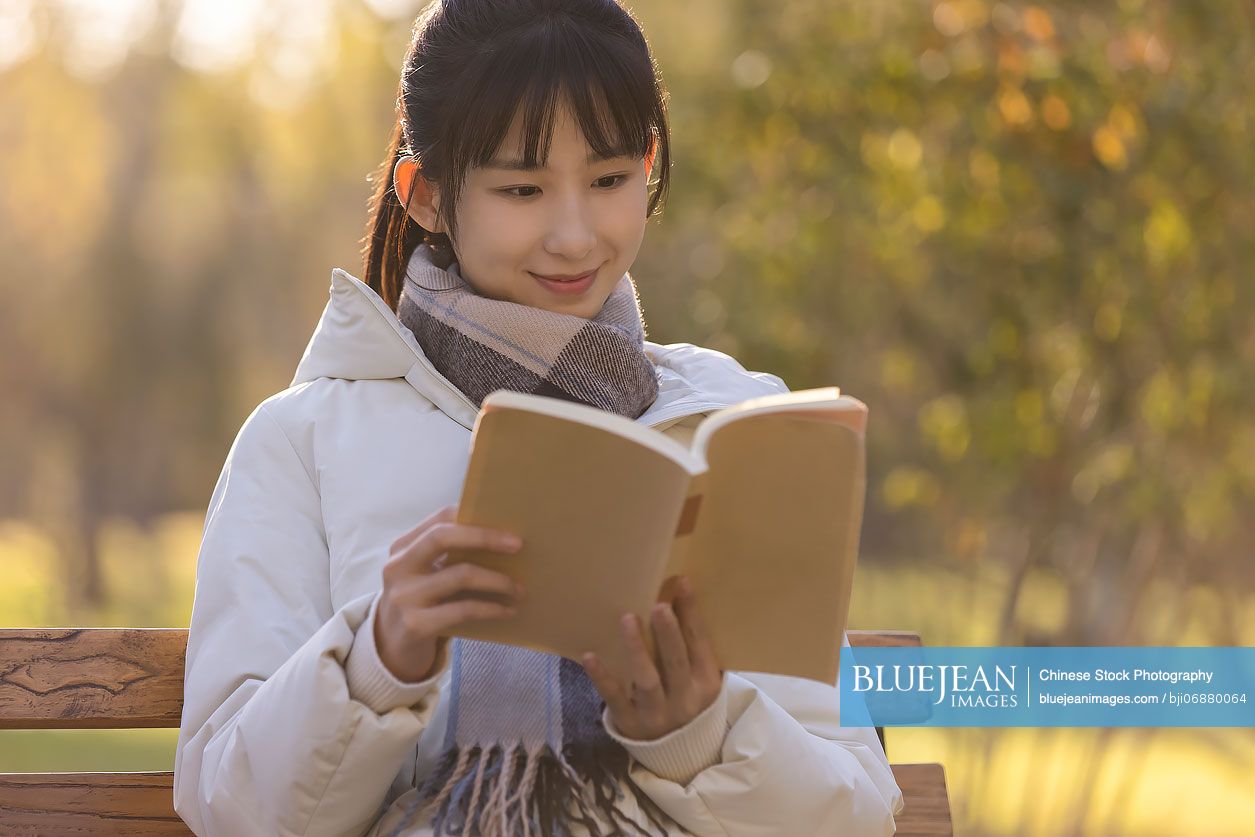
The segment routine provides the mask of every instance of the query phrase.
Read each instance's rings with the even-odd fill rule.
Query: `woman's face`
[[[527,171],[516,166],[521,157],[521,120],[517,117],[495,158],[488,166],[470,169],[457,209],[458,237],[453,244],[462,277],[484,296],[590,319],[598,313],[620,277],[632,266],[642,242],[646,221],[648,174],[641,156],[624,156],[603,160],[589,159],[592,152],[568,108],[561,106],[556,110],[554,132],[546,167]],[[593,272],[592,283],[578,283],[564,293],[537,276],[578,276]]]

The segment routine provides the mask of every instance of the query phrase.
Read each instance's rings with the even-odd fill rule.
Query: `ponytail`
[[[427,239],[429,233],[409,217],[405,207],[400,202],[393,185],[393,173],[398,160],[406,153],[402,124],[399,118],[380,168],[374,174],[375,189],[369,205],[369,219],[363,244],[364,262],[364,280],[394,312],[403,286],[406,267],[415,249]]]

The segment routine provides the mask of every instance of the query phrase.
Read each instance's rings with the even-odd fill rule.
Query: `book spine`
[[[697,534],[704,499],[706,492],[707,471],[692,477],[671,544],[671,549],[666,562],[666,568],[656,601],[672,602],[676,596],[676,585],[679,576],[689,571],[689,556],[692,551]]]
[[[680,517],[674,534],[676,538],[690,534],[695,528],[704,494],[690,494],[686,499],[682,508]]]

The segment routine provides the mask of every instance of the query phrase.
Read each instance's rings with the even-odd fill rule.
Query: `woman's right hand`
[[[383,568],[383,587],[376,611],[374,637],[378,654],[385,667],[402,682],[418,682],[430,676],[442,644],[447,642],[449,629],[469,620],[512,617],[524,590],[505,574],[469,563],[444,567],[442,559],[450,548],[490,549],[513,554],[521,547],[521,542],[513,533],[456,523],[457,506],[445,506],[391,544],[390,559]],[[471,599],[446,600],[460,592],[502,594],[510,604]]]

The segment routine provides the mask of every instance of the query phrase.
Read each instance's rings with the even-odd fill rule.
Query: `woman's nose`
[[[582,261],[594,247],[596,243],[596,234],[591,207],[579,199],[569,198],[559,202],[551,218],[545,241],[545,249],[552,254],[564,257],[574,262]]]

